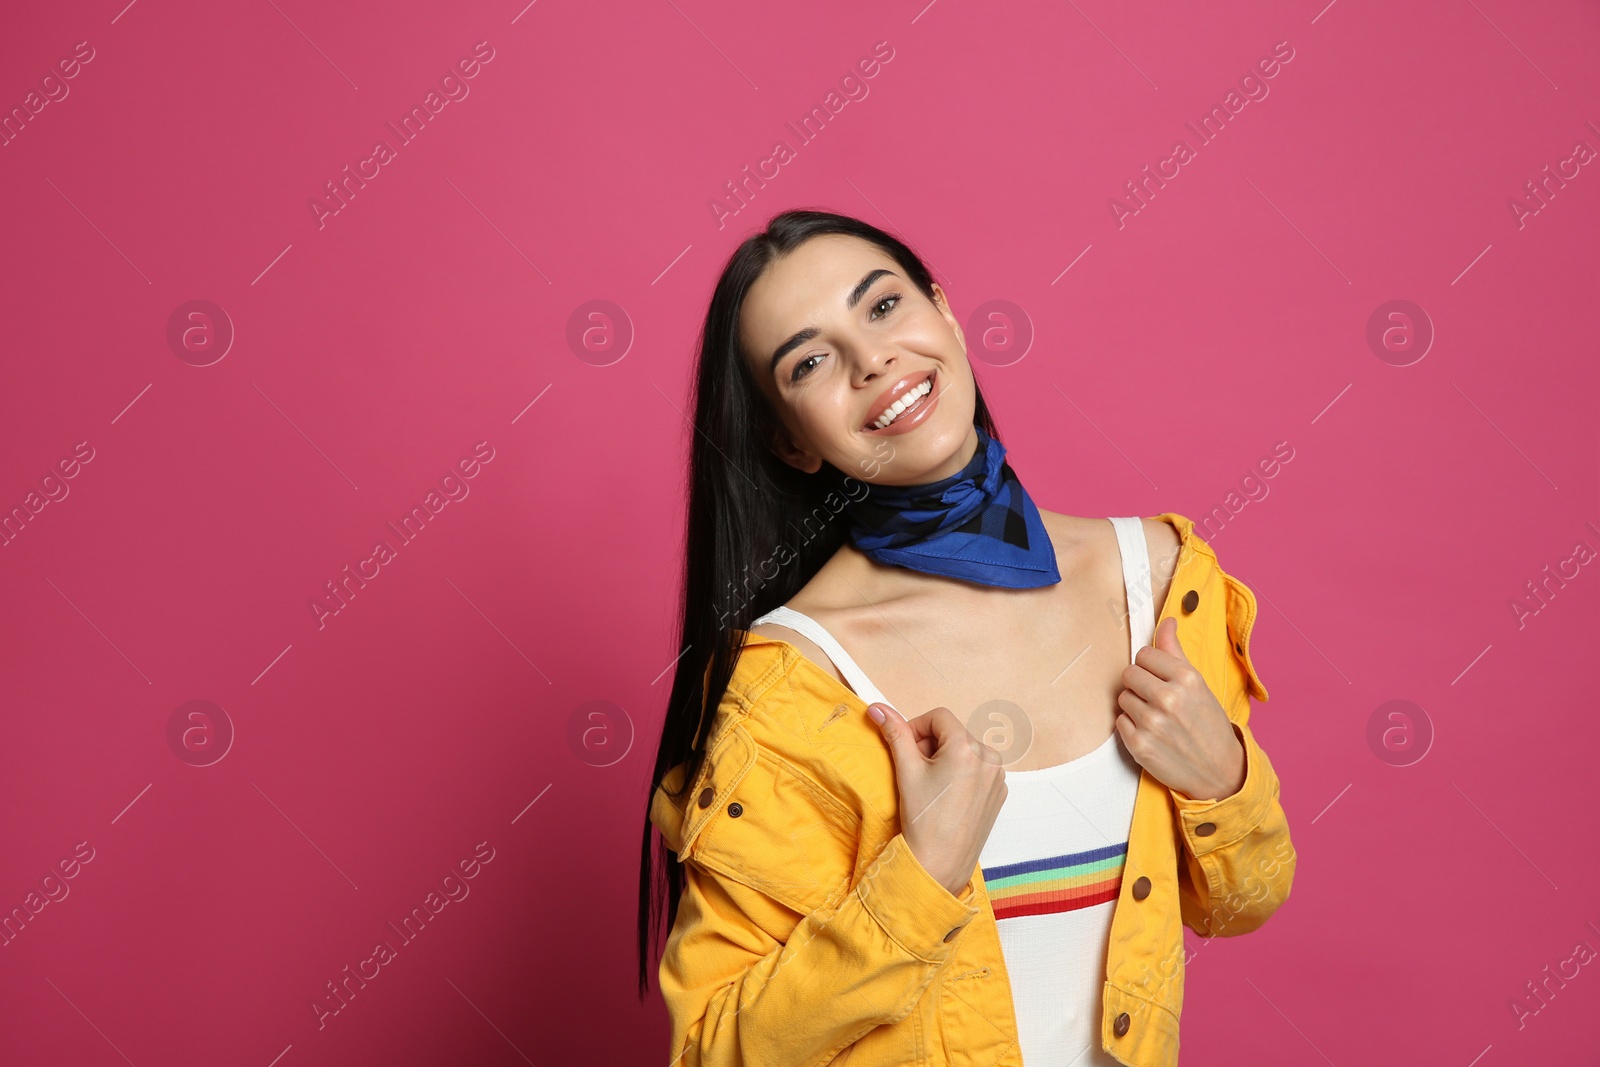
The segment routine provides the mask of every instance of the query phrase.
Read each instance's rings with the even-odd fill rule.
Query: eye
[[[900,294],[896,293],[888,293],[883,296],[873,305],[874,317],[875,319],[877,310],[882,307],[887,302],[893,301],[896,306],[902,298]]]
[[[811,356],[805,357],[795,363],[791,378],[791,381],[798,381],[811,372],[809,366],[812,360],[819,360],[823,358],[823,354],[816,354]]]

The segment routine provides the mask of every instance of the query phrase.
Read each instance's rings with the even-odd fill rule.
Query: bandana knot
[[[973,456],[959,473],[932,483],[907,486],[869,485],[865,497],[846,502],[852,543],[863,553],[881,563],[982,584],[1008,588],[1031,588],[1061,582],[1053,546],[1036,507],[1005,458],[1005,446],[977,426],[978,446]]]

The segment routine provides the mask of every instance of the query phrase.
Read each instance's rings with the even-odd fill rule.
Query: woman
[[[1186,926],[1207,937],[1258,928],[1289,894],[1295,859],[1273,769],[1248,728],[1249,698],[1267,699],[1247,652],[1256,603],[1180,515],[1103,520],[1038,510],[1007,462],[945,294],[910,248],[870,225],[837,214],[790,210],[733,254],[711,299],[699,351],[680,656],[657,755],[640,859],[639,992],[666,917],[660,980],[671,1018],[674,1065],[883,1064],[1176,1064]],[[651,853],[652,827],[668,852]]]

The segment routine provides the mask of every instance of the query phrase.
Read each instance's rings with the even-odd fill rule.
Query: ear
[[[967,351],[967,346],[961,326],[950,307],[947,294],[938,283],[933,283],[935,302],[939,310],[950,326],[960,342],[964,353]]]
[[[797,445],[786,428],[780,425],[773,431],[769,446],[773,453],[786,463],[805,473],[812,474],[817,472],[822,464],[822,457]]]

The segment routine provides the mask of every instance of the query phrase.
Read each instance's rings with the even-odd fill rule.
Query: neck
[[[907,486],[930,484],[953,476],[958,473],[972,460],[978,449],[979,441],[976,425],[969,427],[967,434],[953,454],[937,467],[918,476],[917,481],[896,484],[896,488],[903,488]],[[887,485],[892,483],[881,483]]]

